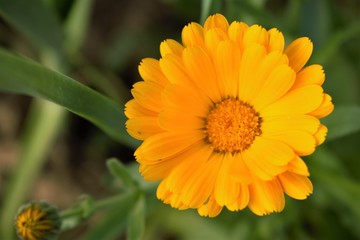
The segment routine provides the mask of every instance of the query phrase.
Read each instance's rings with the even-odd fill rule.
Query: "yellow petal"
[[[288,171],[299,175],[308,176],[310,175],[308,169],[307,165],[305,163],[300,157],[296,156],[295,157],[295,158],[289,162],[288,167]]]
[[[305,114],[313,111],[320,106],[323,98],[323,93],[322,95],[323,89],[319,86],[315,85],[312,85],[294,89],[290,91],[277,101],[267,107],[260,112],[261,116],[271,116],[284,115],[301,114]]]
[[[182,184],[182,175],[187,172],[186,167],[192,170],[192,167],[196,167],[204,162],[210,155],[212,151],[209,147],[204,145],[204,144],[198,144],[189,148],[183,152],[171,157],[165,158],[160,161],[149,163],[142,163],[139,168],[139,170],[146,180],[154,181],[166,178],[171,173],[173,173],[173,169],[177,168],[179,166],[185,161],[187,162],[184,168],[184,172],[179,175],[178,181],[168,180],[167,183],[169,185],[168,189],[172,191],[177,190],[171,185],[170,187],[170,182],[173,181],[171,184],[174,184],[174,186]],[[181,191],[175,191],[178,193]],[[180,169],[175,170],[179,171]]]
[[[263,215],[268,214],[272,212],[280,212],[284,209],[285,201],[282,187],[277,178],[270,181],[264,181],[258,180],[249,185],[250,198],[249,203],[249,207],[251,211],[258,215]]]
[[[285,115],[281,116],[273,116],[263,117],[262,120],[261,126],[262,132],[263,134],[272,133],[276,133],[282,131],[295,130],[299,130],[307,132],[311,134],[314,134],[317,130],[320,124],[320,121],[315,117],[307,115]]]
[[[261,179],[266,180],[270,180],[276,176],[276,172],[281,172],[283,171],[277,170],[272,170],[274,169],[269,170],[266,165],[261,163],[257,158],[250,154],[248,154],[248,151],[244,151],[241,155],[244,162],[246,166],[252,174],[253,175]]]
[[[255,108],[259,111],[277,100],[283,96],[292,86],[295,80],[295,74],[293,70],[288,66],[284,64],[278,66],[274,69],[263,83],[262,87],[258,91],[257,96],[251,101]]]
[[[285,50],[285,54],[288,56],[289,60],[289,64],[294,70],[296,72],[300,71],[307,62],[309,59],[312,53],[313,47],[313,45],[309,38],[305,37],[303,37],[297,39],[290,44]]]
[[[185,204],[196,206],[203,203],[207,200],[214,189],[219,169],[221,165],[221,156],[218,154],[213,154],[207,162],[202,166],[194,171],[194,172],[189,178],[187,182],[184,187],[182,194],[183,198],[182,199]]]
[[[293,88],[297,88],[308,85],[317,85],[321,86],[325,80],[325,74],[323,69],[321,65],[315,64],[308,66],[303,69],[299,72],[297,74],[295,84],[294,82]]]
[[[192,22],[183,28],[182,35],[182,41],[185,47],[186,46],[192,46],[194,45],[204,47],[204,32],[202,26],[197,23]]]
[[[169,203],[171,207],[176,208],[180,210],[184,210],[190,208],[190,207],[185,204],[181,201],[181,196],[180,194],[172,193],[171,195],[171,199],[169,196],[168,199],[165,199],[164,203],[166,200],[168,205]]]
[[[222,41],[218,46],[214,63],[217,70],[218,77],[219,81],[223,86],[223,92],[222,94],[223,98],[231,97],[236,99],[238,86],[239,67],[241,56],[240,50],[234,42],[230,41]]]
[[[146,181],[155,181],[163,179],[167,177],[168,175],[178,164],[176,161],[169,160],[165,160],[158,163],[153,164],[149,165],[145,165],[143,164],[139,166],[139,171]]]
[[[183,203],[191,207],[197,208],[204,204],[206,200],[210,197],[210,195],[214,189],[219,169],[221,165],[221,156],[218,154],[213,154],[207,162],[198,168],[194,170],[185,183],[183,189],[181,193],[181,199]]]
[[[314,135],[316,141],[316,145],[321,145],[325,140],[328,130],[326,126],[321,124],[318,129],[316,133]]]
[[[134,154],[139,162],[145,159],[150,162],[151,161],[155,162],[171,156],[175,155],[184,151],[192,145],[197,143],[206,137],[202,131],[192,131],[190,132],[163,132],[152,136],[146,139],[141,145],[135,152]]]
[[[214,195],[217,203],[221,206],[227,205],[231,203],[236,201],[237,198],[239,193],[239,189],[238,184],[232,177],[229,173],[230,173],[230,163],[232,159],[232,158],[231,154],[227,153],[229,154],[222,154],[223,160],[217,177],[215,186],[214,191]]]
[[[264,133],[264,137],[276,140],[281,141],[291,147],[295,152],[297,154],[301,156],[304,156],[312,154],[315,150],[315,144],[316,146],[315,138],[309,133],[302,131],[294,130],[290,130],[288,131],[284,131],[276,133],[269,133],[265,135]]]
[[[260,59],[259,58],[258,68],[254,69],[253,76],[249,80],[246,87],[247,93],[244,99],[246,98],[246,101],[253,105],[254,100],[260,101],[257,98],[263,99],[261,95],[259,95],[259,90],[263,88],[269,76],[273,72],[275,68],[282,64],[287,64],[288,62],[286,55],[278,52],[273,52]]]
[[[259,158],[261,158],[261,161],[266,161],[274,165],[279,166],[283,166],[288,164],[288,162],[292,160],[295,155],[291,148],[290,148],[285,144],[279,141],[267,139],[262,137],[257,137],[255,141],[253,143],[251,147],[253,152],[253,154],[258,155]]]
[[[214,14],[216,15],[209,16],[206,20],[204,24],[204,30],[207,31],[214,28],[218,28],[225,32],[227,32],[228,28],[229,28],[229,24],[227,20],[223,15],[219,14]]]
[[[161,93],[163,89],[160,85],[152,82],[146,82],[142,81],[134,84],[132,89],[131,92],[135,99],[139,104],[152,111],[156,112],[160,112],[164,105],[161,98]]]
[[[182,53],[182,52],[184,48],[181,44],[176,41],[172,39],[166,39],[168,40],[164,40],[160,45],[160,52],[162,57],[166,56],[168,54],[174,54],[180,57],[181,57]]]
[[[183,65],[182,58],[174,54],[167,54],[166,56],[159,60],[159,63],[162,71],[167,78],[170,83],[182,86],[189,87],[193,87],[194,85],[187,74],[186,70]]]
[[[173,84],[168,84],[162,93],[163,101],[166,102],[166,105],[172,107],[188,112],[195,116],[202,117],[206,117],[213,104],[207,97],[199,92],[195,93],[193,89]]]
[[[285,193],[291,197],[300,200],[305,199],[312,193],[313,189],[312,183],[311,182],[308,178],[308,177],[289,172],[286,172],[278,176]]]
[[[244,161],[241,154],[239,153],[233,155],[231,160],[230,161],[230,168],[229,175],[230,175],[237,181],[241,183],[247,184],[251,183],[252,179],[252,175],[249,170]]]
[[[159,61],[155,59],[150,58],[147,58],[143,59],[138,68],[139,73],[143,80],[146,81],[157,83],[162,86],[165,86],[168,82],[168,81],[162,72],[160,68]]]
[[[221,213],[223,207],[218,204],[217,203],[213,195],[211,195],[207,203],[203,204],[202,206],[198,208],[198,212],[200,216],[211,217],[215,217]]]
[[[127,130],[130,135],[135,138],[141,140],[143,140],[155,134],[162,132],[163,130],[159,125],[156,117],[136,117],[128,120],[127,119],[126,126]]]
[[[213,59],[217,59],[215,57],[216,51],[218,47],[219,43],[228,39],[228,37],[225,32],[217,28],[215,28],[206,32],[205,37],[205,44],[207,48],[209,54]]]
[[[216,73],[213,65],[211,60],[204,50],[200,48],[196,47],[187,47],[183,53],[183,59],[184,65],[187,70],[188,75],[190,76],[195,85],[204,92],[205,92],[208,97],[214,102],[219,102],[222,98],[219,90],[220,82],[216,78]]]
[[[229,38],[237,43],[240,49],[243,49],[243,40],[246,30],[247,32],[248,26],[248,25],[242,22],[237,22],[235,21],[230,24],[228,31]]]
[[[177,156],[171,160],[178,162],[178,166],[174,168],[172,172],[168,175],[167,188],[176,193],[180,194],[184,192],[184,188],[191,175],[193,175],[195,171],[205,165],[205,162],[209,161],[210,156],[213,152],[212,148],[208,144],[204,143],[203,144],[199,144],[193,147],[187,151],[177,157]]]
[[[253,93],[252,82],[255,77],[259,64],[265,56],[266,52],[265,48],[262,45],[254,44],[246,48],[242,56],[239,68],[239,79],[238,98],[246,102],[247,99],[251,98]]]
[[[323,94],[323,98],[322,102],[318,108],[309,114],[318,118],[322,118],[328,116],[334,109],[334,105],[333,105],[331,96],[330,96],[327,94]]]
[[[246,184],[238,184],[238,188],[239,188],[238,192],[239,192],[237,197],[234,202],[227,204],[227,208],[231,211],[238,211],[244,209],[248,204],[250,196],[249,197],[249,192],[248,185]]]
[[[204,120],[191,114],[190,113],[176,108],[170,107],[165,107],[163,111],[159,114],[158,121],[158,125],[159,123],[160,127],[166,130],[181,131],[186,131],[203,129],[205,126],[205,124]]]
[[[294,158],[294,152],[285,144],[279,141],[273,140],[269,140],[265,138],[261,137],[257,137],[250,147],[250,148],[242,152],[242,156],[247,167],[259,178],[264,180],[268,180],[272,179],[277,175],[282,172],[286,171],[286,166],[290,160]]]
[[[35,232],[31,229],[27,228],[27,235],[26,233],[27,239],[32,240],[36,240],[39,238],[33,233]]]
[[[158,199],[162,199],[162,200],[166,198],[166,196],[170,193],[166,187],[167,183],[166,182],[167,180],[165,179],[161,181],[157,188],[156,194]]]
[[[258,44],[267,47],[268,45],[269,38],[268,33],[264,28],[258,25],[251,25],[247,30],[244,35],[243,41],[244,45],[246,48],[254,44]]]
[[[267,50],[268,52],[277,51],[281,53],[283,52],[284,48],[285,40],[283,34],[276,29],[277,28],[273,28],[268,31],[269,39]]]
[[[166,187],[167,183],[167,179],[164,179],[159,185],[156,192],[157,196],[157,198],[163,201],[164,203],[169,204],[174,208],[177,208],[181,210],[187,209],[190,207],[181,202],[180,195],[172,192],[168,189]]]
[[[154,117],[158,115],[158,113],[145,108],[141,105],[134,99],[130,99],[125,105],[125,115],[129,118],[139,117],[150,116]]]

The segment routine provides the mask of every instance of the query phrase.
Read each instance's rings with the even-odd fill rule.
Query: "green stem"
[[[201,5],[201,6],[200,23],[203,24],[204,24],[204,23],[208,16],[210,11],[212,0],[202,0]]]
[[[65,114],[63,109],[47,101],[37,99],[33,102],[28,122],[28,123],[21,146],[20,158],[10,182],[7,187],[4,199],[3,211],[1,215],[1,234],[0,239],[5,239],[9,240],[13,239],[13,219],[18,208],[23,202],[26,197],[31,190],[34,183],[46,159],[46,154],[51,147],[58,130],[64,119]]]
[[[64,121],[67,113],[64,108],[47,101],[40,99],[34,99],[31,105],[24,133],[21,140],[20,150],[20,154],[17,165],[14,169],[14,172],[7,187],[2,207],[3,211],[0,215],[0,239],[4,239],[9,240],[14,239],[14,235],[13,220],[17,210],[28,196],[40,172],[43,165],[47,159],[47,156]],[[48,67],[54,69],[63,70],[64,66],[62,57],[58,55],[58,51],[44,47],[40,52],[42,62]]]
[[[88,203],[82,204],[81,202],[75,206],[60,212],[60,216],[62,220],[62,231],[70,229],[75,227],[85,219],[89,217],[94,212],[101,209],[107,209],[112,207],[127,206],[134,203],[141,193],[138,189],[134,191],[130,191],[117,195],[106,198],[98,201],[92,204],[86,204]]]
[[[88,27],[89,23],[89,17],[90,19],[93,4],[94,0],[84,0],[80,1],[75,1],[67,18],[64,26],[64,30],[67,37],[65,44],[65,49],[69,55],[70,59],[74,55],[76,55],[81,47],[84,41]]]
[[[132,192],[128,192],[121,194],[102,199],[97,202],[92,206],[92,210],[95,211],[101,209],[102,209],[116,205],[120,202],[124,201],[124,200],[132,197],[135,196],[136,191],[130,191]],[[70,217],[82,215],[84,213],[84,209],[81,205],[76,207],[75,207],[61,211],[59,215],[63,219],[69,218]]]

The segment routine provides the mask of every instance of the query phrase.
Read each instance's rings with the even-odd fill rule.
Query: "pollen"
[[[261,135],[261,118],[252,106],[238,99],[232,98],[228,98],[214,105],[214,106],[210,111],[206,119],[206,126],[207,140],[213,147],[216,152],[232,153],[233,154],[247,149],[253,142],[256,137]]]

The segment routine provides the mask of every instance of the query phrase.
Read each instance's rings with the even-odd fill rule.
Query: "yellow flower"
[[[26,240],[44,240],[57,239],[61,223],[60,218],[55,208],[45,202],[32,202],[21,207],[17,215],[15,223],[17,229],[17,233],[20,238]]]
[[[299,157],[312,154],[316,146],[324,142],[327,128],[318,121],[332,112],[333,108],[330,96],[324,93],[322,87],[325,77],[322,66],[316,64],[304,67],[312,52],[313,46],[310,40],[305,37],[297,39],[284,49],[284,35],[276,29],[266,30],[258,25],[249,26],[241,22],[228,23],[224,16],[218,14],[208,17],[203,27],[195,22],[185,26],[182,32],[182,44],[172,40],[164,40],[160,46],[161,60],[146,58],[140,64],[139,71],[143,81],[134,84],[132,91],[134,98],[127,103],[125,113],[128,118],[126,125],[130,135],[144,141],[134,154],[140,165],[140,171],[144,178],[150,181],[162,180],[157,189],[157,197],[174,208],[182,209],[195,208],[200,215],[213,217],[219,214],[224,206],[231,211],[238,211],[248,206],[253,213],[261,215],[282,211],[285,204],[284,193],[295,199],[306,199],[313,189],[306,163]]]

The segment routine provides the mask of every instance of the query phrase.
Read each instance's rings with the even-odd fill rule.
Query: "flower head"
[[[330,96],[324,93],[322,87],[325,77],[322,67],[316,64],[304,67],[311,55],[313,46],[310,40],[305,37],[297,39],[285,48],[283,34],[276,29],[266,30],[258,25],[249,26],[241,22],[228,23],[224,16],[217,14],[208,18],[203,26],[192,22],[182,30],[182,44],[172,40],[164,40],[160,46],[161,60],[146,58],[140,64],[139,71],[143,81],[134,84],[132,91],[134,98],[127,103],[125,113],[129,119],[126,124],[129,135],[144,141],[134,154],[140,165],[140,173],[149,181],[162,180],[157,190],[157,197],[173,207],[180,209],[196,208],[200,215],[213,217],[219,214],[224,206],[231,211],[238,211],[248,206],[254,214],[261,215],[282,211],[285,204],[284,193],[295,199],[305,199],[313,190],[306,164],[300,157],[314,153],[316,146],[324,142],[327,128],[318,121],[332,112],[333,108]]]
[[[17,229],[17,233],[20,238],[24,240],[45,240],[56,239],[58,235],[61,223],[60,218],[55,208],[45,202],[32,202],[21,207],[18,212],[15,223]]]

